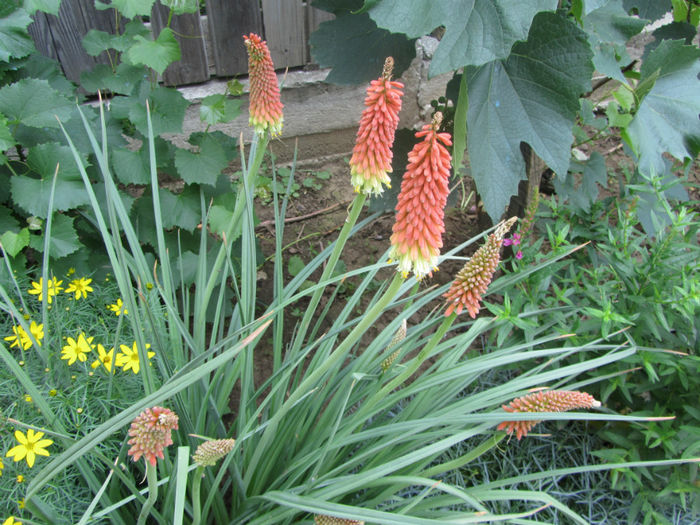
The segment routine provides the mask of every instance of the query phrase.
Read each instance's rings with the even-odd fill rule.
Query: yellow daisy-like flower
[[[26,434],[18,430],[15,431],[15,438],[19,444],[8,451],[5,457],[13,457],[15,462],[25,459],[29,467],[33,467],[37,455],[46,456],[51,454],[45,449],[54,442],[49,439],[42,439],[45,432],[36,432],[30,428]]]
[[[114,353],[114,348],[111,348],[109,352],[107,352],[102,344],[97,344],[98,357],[91,365],[92,368],[95,369],[102,366],[109,372],[113,372],[112,367],[115,362]]]
[[[4,468],[4,466],[2,458],[0,458],[0,476],[2,476],[2,472]]]
[[[107,306],[107,309],[113,312],[117,316],[124,315],[128,315],[128,311],[121,298],[118,298],[115,304],[111,304]]]
[[[68,360],[68,365],[72,365],[77,360],[85,362],[87,358],[87,354],[91,352],[95,347],[92,343],[95,337],[86,337],[85,333],[81,332],[78,337],[77,341],[71,337],[66,338],[68,343],[64,348],[63,346],[61,359]]]
[[[75,295],[75,300],[79,300],[81,297],[86,299],[88,293],[93,291],[93,287],[89,286],[93,279],[87,278],[80,278],[72,281],[71,282],[65,291],[67,294],[74,293]]]
[[[25,330],[20,326],[13,326],[12,329],[14,335],[4,337],[4,340],[11,342],[10,348],[16,347],[20,347],[25,350],[31,346],[31,341],[28,336]]]
[[[14,335],[5,337],[4,340],[11,342],[10,348],[15,347],[20,347],[24,350],[30,349],[33,345],[32,340],[25,330],[20,326],[13,326],[12,328]],[[33,320],[30,325],[30,331],[39,346],[41,346],[41,341],[44,337],[43,324],[38,324]]]
[[[140,371],[140,361],[139,359],[137,343],[134,342],[131,348],[126,345],[120,345],[121,352],[116,355],[116,365],[120,367],[125,371],[132,370],[135,375]],[[149,359],[156,354],[154,352],[146,352]],[[150,344],[146,344],[146,351],[152,346]]]
[[[18,521],[13,517],[15,516],[10,516],[10,517],[6,519],[3,523],[3,525],[22,525],[22,522]]]
[[[19,483],[23,483],[25,480],[24,476],[20,474],[16,476],[16,482]]]
[[[47,282],[47,294],[48,298],[47,300],[48,304],[52,304],[54,296],[58,295],[63,289],[61,285],[63,281],[62,280],[58,280],[54,277]],[[28,290],[28,294],[37,295],[38,301],[43,302],[43,278],[40,278],[38,283],[34,282],[31,283],[32,289]]]

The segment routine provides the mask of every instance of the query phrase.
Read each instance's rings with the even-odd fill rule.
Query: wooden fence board
[[[265,30],[265,37],[276,69],[304,65],[306,62],[306,43],[307,39],[304,6],[302,0],[262,0],[264,26]]]
[[[243,41],[243,36],[252,32],[262,35],[262,19],[258,0],[206,0],[206,4],[210,38],[214,49],[214,58],[216,66],[216,72],[218,76],[230,76],[247,72],[247,55]]]
[[[42,12],[38,11],[32,16],[33,21],[28,27],[28,31],[33,40],[38,51],[45,56],[57,60],[58,58],[55,48],[47,15]]]
[[[95,58],[87,54],[82,46],[82,38],[92,28],[114,33],[114,14],[112,10],[102,11],[95,10],[94,0],[62,0],[58,17],[51,15],[44,15],[53,43],[53,51],[45,54],[58,59],[67,78],[78,83],[82,71],[92,69],[96,63],[109,63],[106,52]],[[42,23],[36,24],[42,17],[35,17],[35,21],[36,27],[32,29],[34,35],[36,30],[46,30]],[[46,40],[45,34],[38,38]]]
[[[172,16],[171,27],[180,46],[181,54],[181,59],[169,66],[163,73],[163,83],[172,86],[190,84],[209,80],[209,73],[204,39],[202,35],[201,20],[199,13]],[[160,3],[156,3],[153,8],[151,18],[152,30],[155,38],[167,24],[169,10]]]

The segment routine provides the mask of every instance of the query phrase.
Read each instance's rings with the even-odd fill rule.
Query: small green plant
[[[696,275],[700,272],[699,219],[696,211],[667,197],[678,192],[679,179],[656,177],[645,181],[638,172],[628,180],[626,193],[591,202],[586,209],[578,201],[548,200],[540,212],[540,237],[531,234],[522,240],[523,260],[512,262],[516,270],[545,256],[547,250],[556,253],[575,244],[589,243],[568,260],[530,277],[505,297],[503,304],[493,304],[488,307],[504,324],[491,335],[499,342],[517,333],[527,341],[542,323],[562,333],[574,334],[569,341],[574,345],[593,333],[602,333],[608,340],[637,345],[639,351],[611,367],[603,367],[588,375],[595,381],[589,388],[611,407],[626,407],[634,414],[657,415],[661,413],[675,414],[675,420],[622,427],[612,424],[600,429],[599,433],[611,446],[595,453],[608,461],[620,461],[697,455],[700,435],[700,415],[694,406],[700,383],[700,327],[698,312],[700,305]],[[699,495],[693,470],[669,469],[663,473],[646,471],[616,472],[612,479],[614,488],[629,491],[636,495],[635,510],[663,507],[675,501],[683,505],[697,505]],[[549,305],[548,316],[533,315],[534,304]],[[650,236],[641,225],[643,220],[650,221],[657,234]]]

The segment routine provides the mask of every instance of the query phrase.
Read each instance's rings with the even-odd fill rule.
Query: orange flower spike
[[[601,403],[588,393],[576,391],[562,391],[552,390],[550,391],[540,391],[516,399],[507,405],[502,406],[503,410],[510,412],[561,412],[576,409],[587,409],[600,407]],[[505,430],[509,434],[515,433],[518,440],[526,436],[529,431],[541,421],[532,420],[523,421],[505,421],[499,424],[497,430]]]
[[[280,99],[280,91],[275,73],[273,64],[267,44],[257,35],[253,33],[244,37],[244,42],[248,52],[250,92],[249,123],[260,136],[264,135],[268,130],[273,137],[280,134],[283,126],[283,106]]]
[[[156,466],[157,458],[164,459],[163,451],[166,447],[172,444],[171,431],[178,428],[178,417],[172,410],[158,406],[147,408],[134,419],[127,434],[132,438],[127,443],[132,446],[127,453],[135,462],[143,456],[152,466]]]
[[[500,252],[504,238],[518,217],[512,217],[506,221],[502,222],[489,237],[485,244],[481,246],[458,273],[449,290],[443,295],[447,300],[448,305],[444,316],[449,316],[454,310],[459,315],[465,307],[472,318],[475,318],[480,309],[481,300],[491,281],[500,260]]]
[[[396,209],[396,218],[391,239],[390,259],[398,261],[398,269],[405,277],[412,271],[418,280],[427,275],[431,276],[433,270],[437,270],[437,261],[442,245],[442,233],[444,233],[444,209],[449,191],[448,183],[451,166],[451,157],[447,147],[452,145],[450,134],[438,132],[442,119],[442,114],[438,111],[433,118],[432,123],[425,126],[415,136],[422,139],[408,155],[408,164],[403,179]]]
[[[390,188],[390,179],[387,173],[392,171],[392,149],[399,120],[398,115],[401,109],[403,92],[401,90],[404,86],[400,81],[390,81],[394,63],[393,57],[388,57],[385,61],[382,77],[372,81],[367,89],[367,94],[358,132],[350,163],[351,171],[351,181],[355,191],[359,193],[380,195],[383,191],[382,183]]]

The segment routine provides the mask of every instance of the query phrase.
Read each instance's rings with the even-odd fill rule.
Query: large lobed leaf
[[[13,176],[10,180],[10,188],[13,200],[16,204],[29,213],[43,218],[47,217],[52,182],[58,164],[58,172],[54,200],[54,210],[63,211],[76,208],[89,203],[89,199],[69,147],[55,143],[47,143],[35,147],[30,150],[27,157],[27,165],[33,173],[38,174],[41,178],[34,178],[27,176]]]
[[[632,122],[625,131],[625,137],[639,158],[639,170],[645,173],[664,173],[663,154],[667,152],[677,159],[695,158],[700,150],[700,55],[700,51],[697,47],[684,45],[682,41],[664,41],[651,52],[643,64],[640,73],[640,86],[657,76],[656,81],[643,99]]]
[[[5,86],[0,89],[0,113],[4,114],[10,122],[21,123],[27,126],[39,128],[46,127],[59,128],[57,117],[62,121],[66,121],[70,119],[74,104],[66,97],[50,86],[47,80],[30,78],[21,80],[13,84]]]
[[[140,35],[133,36],[135,43],[131,45],[125,55],[133,65],[142,64],[151,68],[161,75],[172,62],[180,60],[181,56],[180,47],[172,30],[168,28],[164,28],[155,40],[150,40]]]
[[[314,60],[324,67],[333,67],[325,81],[332,83],[349,85],[366,83],[380,76],[383,68],[384,61],[387,56],[392,56],[395,62],[394,76],[399,76],[409,65],[415,54],[415,43],[401,34],[393,34],[386,30],[378,28],[367,14],[352,14],[344,12],[338,14],[334,20],[323,22],[311,36],[309,42]]]
[[[444,0],[437,2],[430,0],[380,0],[371,6],[369,13],[378,26],[396,33],[404,33],[411,38],[428,34],[439,26],[445,26],[445,33],[435,53],[430,68],[430,75],[433,76],[466,66],[478,66],[508,56],[514,43],[526,38],[534,17],[538,12],[557,9],[557,0],[530,0],[526,2],[514,2],[510,0]]]
[[[579,96],[589,88],[593,70],[592,55],[585,33],[565,18],[551,13],[540,13],[534,18],[527,42],[516,43],[510,57],[504,61],[495,61],[479,67],[466,68],[469,103],[467,122],[469,151],[473,177],[488,214],[495,222],[502,215],[512,195],[516,194],[519,181],[525,178],[525,167],[519,144],[525,141],[558,174],[565,174],[568,169],[573,138],[572,128],[579,105]]]
[[[32,21],[28,13],[23,9],[18,9],[8,16],[0,19],[0,51],[0,61],[8,62],[11,57],[18,58],[24,57],[36,51],[32,40],[27,31],[27,27]]]

